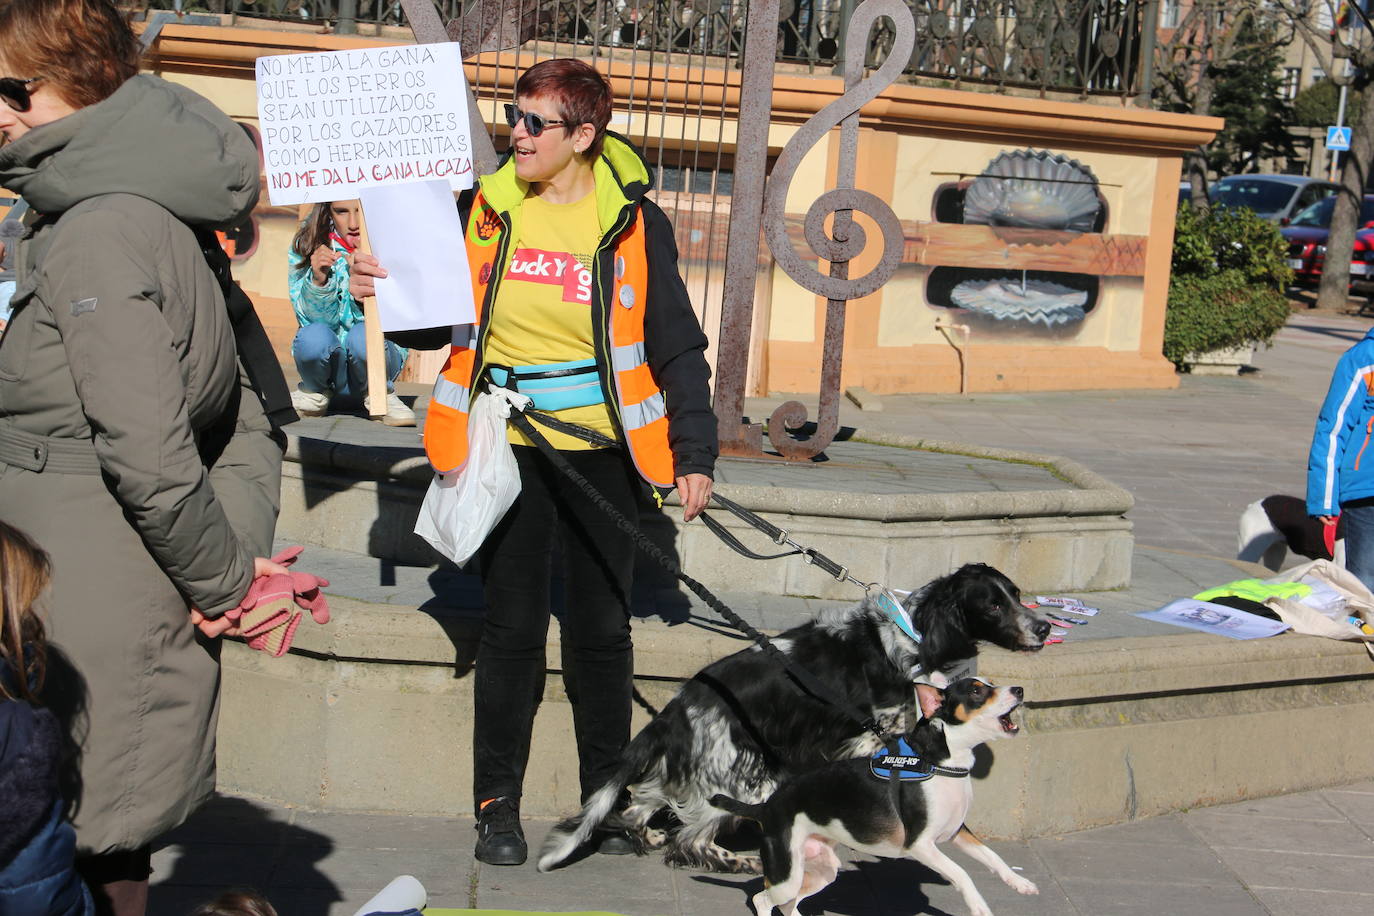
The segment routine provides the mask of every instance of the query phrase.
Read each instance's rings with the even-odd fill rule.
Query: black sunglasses
[[[0,96],[11,109],[20,113],[29,111],[31,107],[31,94],[29,85],[44,78],[38,77],[23,79],[3,76],[0,80]]]
[[[514,104],[506,103],[504,107],[508,126],[513,129],[523,119],[528,135],[532,137],[539,137],[547,127],[560,126],[566,126],[566,122],[562,120],[550,120],[532,112],[525,112],[518,109]]]

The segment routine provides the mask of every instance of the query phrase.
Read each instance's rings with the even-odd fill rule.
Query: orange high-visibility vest
[[[632,224],[614,241],[612,300],[601,304],[609,323],[610,367],[598,345],[597,366],[604,379],[609,371],[616,400],[613,412],[637,471],[649,484],[672,488],[675,479],[664,396],[653,377],[646,359],[644,319],[648,296],[648,267],[642,215],[637,209]],[[456,326],[451,351],[433,389],[424,430],[424,445],[430,463],[440,474],[462,470],[468,459],[467,420],[475,383],[482,368],[478,355],[481,323],[504,270],[505,224],[480,192],[476,194],[465,238],[477,309],[476,324]],[[603,287],[598,281],[594,288],[599,297]]]

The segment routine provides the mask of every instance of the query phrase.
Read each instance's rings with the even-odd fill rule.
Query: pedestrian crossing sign
[[[1325,145],[1328,151],[1349,151],[1351,144],[1351,126],[1328,126]]]

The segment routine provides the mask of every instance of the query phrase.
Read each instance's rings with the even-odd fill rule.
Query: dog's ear
[[[928,719],[932,718],[944,701],[944,691],[937,687],[929,684],[917,683],[915,687],[917,697],[922,717]]]

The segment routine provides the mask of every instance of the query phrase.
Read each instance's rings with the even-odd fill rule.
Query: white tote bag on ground
[[[435,474],[420,509],[414,531],[455,564],[463,564],[474,554],[517,497],[520,490],[519,476],[512,450],[506,436],[505,423],[513,404],[520,410],[529,404],[530,398],[502,388],[492,388],[490,392],[479,392],[472,405],[467,424],[468,461],[460,473]]]
[[[1317,559],[1289,569],[1265,581],[1273,583],[1309,581],[1325,584],[1346,599],[1344,610],[1334,618],[1306,605],[1300,601],[1273,597],[1264,602],[1298,633],[1342,640],[1363,640],[1374,657],[1374,646],[1369,645],[1374,638],[1363,634],[1360,628],[1346,622],[1346,615],[1374,623],[1374,595],[1354,574],[1330,561],[1323,559]]]

